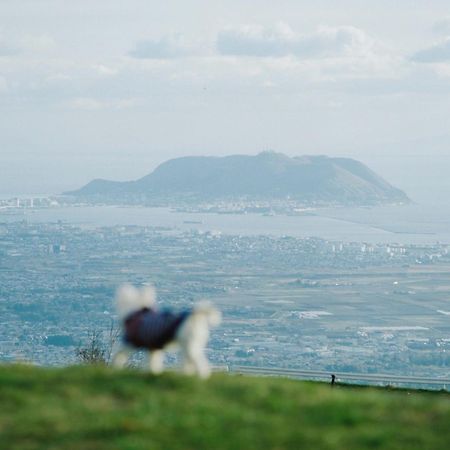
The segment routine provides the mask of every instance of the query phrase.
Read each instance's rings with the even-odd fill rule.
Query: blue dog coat
[[[125,327],[124,342],[137,348],[144,348],[150,350],[162,349],[167,344],[173,340],[179,327],[190,314],[190,312],[186,311],[179,313],[175,313],[165,310],[161,311],[157,311],[147,308],[142,309],[129,315],[125,321]]]

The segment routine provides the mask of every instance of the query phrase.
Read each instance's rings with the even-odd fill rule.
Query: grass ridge
[[[157,377],[135,370],[115,371],[106,367],[76,366],[56,369],[28,366],[6,365],[0,367],[0,448],[9,450],[46,449],[165,449],[234,449],[304,449],[332,450],[390,449],[427,450],[450,448],[450,393],[347,386],[331,386],[325,383],[297,381],[293,379],[216,374],[207,382],[173,373]]]

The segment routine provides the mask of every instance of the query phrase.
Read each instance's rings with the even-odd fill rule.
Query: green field
[[[428,392],[335,386],[321,383],[302,382],[280,378],[269,378],[216,374],[206,382],[171,373],[158,377],[131,370],[119,372],[107,368],[75,367],[60,369],[45,369],[28,366],[0,366],[0,448],[6,450],[49,449],[144,449],[148,450],[191,449],[228,449],[232,450],[269,449],[340,449],[344,450],[379,449],[425,450],[450,448],[450,393]]]

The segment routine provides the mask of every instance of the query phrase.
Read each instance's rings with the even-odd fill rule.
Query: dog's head
[[[129,284],[124,284],[117,289],[116,296],[116,302],[117,312],[121,320],[123,320],[132,313],[143,308],[148,308],[153,309],[156,304],[156,293],[153,286],[144,286],[139,289]]]
[[[222,317],[221,312],[208,301],[201,301],[195,305],[193,310],[194,314],[204,315],[206,318],[210,326],[218,326],[221,322]]]

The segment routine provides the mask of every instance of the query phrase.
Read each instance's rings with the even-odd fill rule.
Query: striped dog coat
[[[180,313],[174,313],[166,310],[156,311],[145,307],[140,310],[129,315],[125,322],[124,343],[139,348],[143,348],[150,350],[162,349],[167,344],[173,340],[177,331],[186,318],[191,314],[188,310]]]

